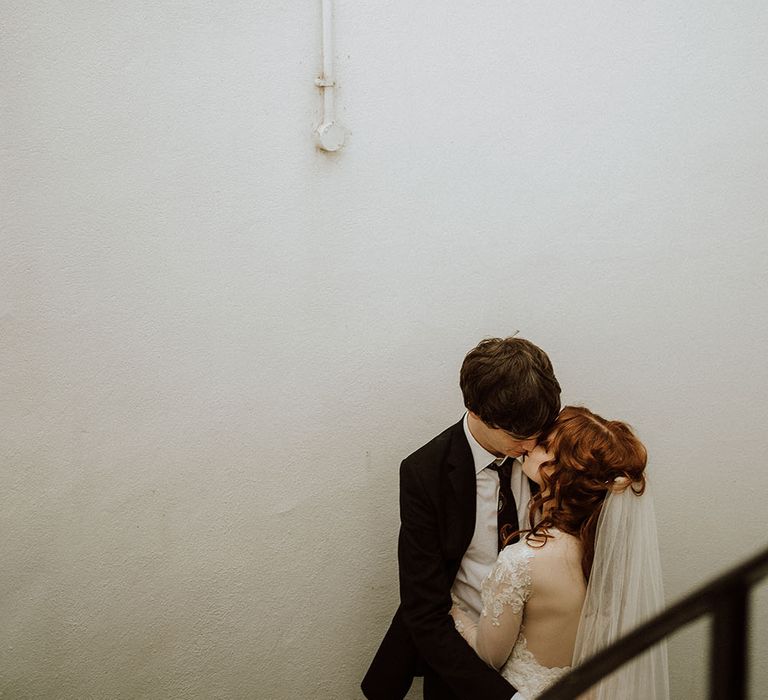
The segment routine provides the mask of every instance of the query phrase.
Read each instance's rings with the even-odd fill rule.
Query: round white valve
[[[316,130],[316,138],[318,147],[323,150],[332,152],[338,150],[343,147],[346,136],[346,130],[336,122],[322,123]]]

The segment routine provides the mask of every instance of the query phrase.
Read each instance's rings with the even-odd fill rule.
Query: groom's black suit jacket
[[[362,683],[363,693],[371,700],[399,700],[406,694],[415,675],[424,675],[424,700],[445,700],[450,697],[465,700],[510,700],[516,689],[477,656],[455,629],[449,612],[452,604],[450,591],[464,554],[473,536],[476,516],[476,476],[472,454],[463,429],[463,421],[459,421],[405,459],[400,467],[400,507],[401,523],[398,552],[401,604]]]

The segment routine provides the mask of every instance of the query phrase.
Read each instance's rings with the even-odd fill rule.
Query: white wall
[[[766,418],[768,97],[765,90],[768,18],[763,2],[570,3],[550,2],[336,2],[339,114],[352,133],[346,149],[332,156],[314,150],[311,131],[319,106],[319,1],[5,2],[2,50],[2,265],[0,280],[0,413],[3,487],[0,491],[0,695],[12,698],[360,698],[358,684],[396,605],[397,466],[400,459],[462,414],[456,374],[464,353],[482,337],[520,331],[549,351],[568,400],[631,422],[649,447],[655,478],[667,591],[672,600],[765,545],[768,481],[764,460]],[[705,624],[676,637],[672,646],[674,698],[693,698],[704,689]],[[765,585],[758,600],[755,661],[767,658]],[[766,697],[766,671],[758,667],[755,697]]]

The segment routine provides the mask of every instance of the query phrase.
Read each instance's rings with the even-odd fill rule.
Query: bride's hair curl
[[[556,528],[579,538],[583,547],[582,570],[588,581],[594,555],[595,538],[598,520],[605,499],[609,491],[622,491],[629,487],[639,496],[645,489],[646,449],[627,424],[620,421],[609,421],[582,407],[566,406],[560,413],[542,446],[552,455],[552,460],[542,463],[540,474],[544,487],[532,497],[529,514],[531,528],[525,537],[528,541],[543,545],[548,537],[546,528]],[[540,522],[534,524],[540,515]]]

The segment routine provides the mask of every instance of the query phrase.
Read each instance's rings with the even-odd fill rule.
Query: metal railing
[[[578,666],[539,696],[539,700],[572,700],[618,668],[681,627],[709,613],[714,614],[711,629],[709,671],[709,700],[745,700],[747,681],[747,621],[749,609],[749,594],[752,587],[768,574],[768,549],[765,550],[698,589]]]

